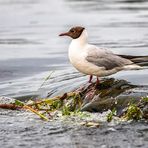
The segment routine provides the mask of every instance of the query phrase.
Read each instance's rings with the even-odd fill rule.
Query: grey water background
[[[115,53],[135,55],[148,55],[148,0],[142,0],[71,0],[0,0],[0,96],[17,97],[21,96],[34,95],[38,94],[45,97],[48,93],[54,95],[66,92],[82,84],[87,82],[87,76],[80,75],[69,63],[67,53],[68,46],[70,42],[70,38],[61,38],[57,36],[60,32],[67,31],[71,26],[80,25],[85,26],[89,34],[89,42],[101,47],[109,48]],[[116,147],[147,147],[148,135],[147,123],[135,123],[115,126],[113,129],[107,126],[97,129],[84,128],[66,124],[62,122],[44,123],[45,122],[33,118],[23,113],[1,111],[0,130],[0,142],[2,147],[81,147],[103,147],[101,148]],[[132,84],[141,85],[148,85],[148,70],[142,70],[140,71],[132,71],[120,72],[111,76],[117,79],[122,79],[126,80]],[[43,88],[39,89],[44,80],[52,71],[53,73],[50,79]]]
[[[148,55],[148,1],[120,0],[85,0],[81,1],[75,0],[56,0],[52,1],[46,0],[0,0],[0,76],[0,95],[8,96],[12,97],[15,96],[28,95],[33,93],[46,94],[45,89],[39,90],[38,89],[46,77],[53,71],[51,78],[46,84],[48,84],[47,91],[60,91],[61,85],[65,88],[60,92],[67,91],[74,88],[70,86],[73,81],[77,87],[81,83],[87,82],[87,78],[81,77],[82,75],[77,72],[69,63],[67,53],[70,40],[69,38],[60,38],[58,34],[69,29],[71,27],[77,25],[85,26],[89,34],[89,42],[99,46],[111,49],[113,52],[121,54],[140,55]],[[138,71],[121,72],[113,76],[113,77],[127,80],[133,84],[144,85],[148,85],[148,70],[144,70]]]

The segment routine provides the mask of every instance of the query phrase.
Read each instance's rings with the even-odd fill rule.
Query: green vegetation
[[[66,93],[65,94],[61,96],[57,96],[53,98],[40,99],[36,100],[38,101],[30,100],[26,102],[25,103],[18,100],[11,104],[2,104],[1,103],[0,108],[15,109],[25,109],[30,111],[34,113],[40,117],[42,119],[46,121],[51,120],[49,119],[54,119],[55,115],[57,117],[66,117],[68,116],[70,118],[77,118],[81,119],[80,125],[84,125],[90,127],[96,127],[100,126],[99,122],[94,120],[94,119],[96,116],[94,118],[93,113],[81,112],[81,108],[83,103],[83,98],[81,93],[77,91],[74,92]],[[133,101],[127,105],[124,109],[124,111],[120,117],[117,114],[117,109],[115,106],[111,111],[111,112],[106,115],[106,120],[107,122],[111,122],[114,117],[118,117],[118,119],[131,120],[139,120],[146,117],[147,119],[147,113],[145,114],[142,109],[144,106],[148,104],[148,98],[146,97],[142,98],[141,98],[137,104]]]
[[[130,104],[127,109],[127,111],[124,116],[126,118],[128,119],[126,120],[140,120],[142,118],[142,114],[143,114],[140,108],[135,104]]]
[[[115,108],[108,114],[107,115],[107,121],[110,122],[112,121],[114,115],[115,116],[116,116],[116,112],[117,112]]]

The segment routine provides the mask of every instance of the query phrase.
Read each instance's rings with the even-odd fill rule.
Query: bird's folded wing
[[[148,56],[139,56],[125,55],[117,55],[119,56],[130,60],[136,64],[142,66],[148,66]]]
[[[133,64],[133,62],[127,59],[121,57],[112,53],[113,52],[110,52],[107,50],[96,48],[94,46],[92,50],[92,46],[91,49],[88,49],[87,52],[86,60],[91,63],[99,67],[102,67],[106,69],[106,70],[110,70],[118,67],[124,67],[122,66]]]

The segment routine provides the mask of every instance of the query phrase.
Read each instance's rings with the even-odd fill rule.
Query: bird
[[[91,83],[92,81],[93,76],[97,76],[96,84],[99,84],[100,82],[99,78],[102,77],[111,75],[116,73],[122,70],[140,70],[145,63],[146,62],[148,62],[148,56],[139,56],[123,55],[119,55],[114,53],[110,50],[105,48],[101,48],[94,45],[88,43],[88,34],[86,29],[82,26],[76,26],[74,27],[73,27],[67,32],[59,34],[59,36],[68,36],[72,38],[72,40],[69,46],[68,53],[69,59],[71,63],[78,71],[82,73],[90,76],[88,82]]]

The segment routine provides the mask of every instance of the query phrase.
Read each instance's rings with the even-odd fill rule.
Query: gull
[[[68,53],[69,59],[72,65],[80,72],[87,75],[90,75],[89,82],[90,84],[94,75],[95,77],[96,75],[97,79],[96,84],[99,84],[99,77],[102,77],[111,75],[116,73],[122,70],[137,70],[142,69],[141,63],[143,63],[148,62],[148,56],[138,56],[122,55],[118,55],[109,50],[104,48],[100,48],[87,42],[88,36],[87,32],[85,28],[81,26],[75,26],[77,27],[72,27],[68,32],[62,33],[58,36],[68,36],[72,38],[72,40],[69,46]]]

